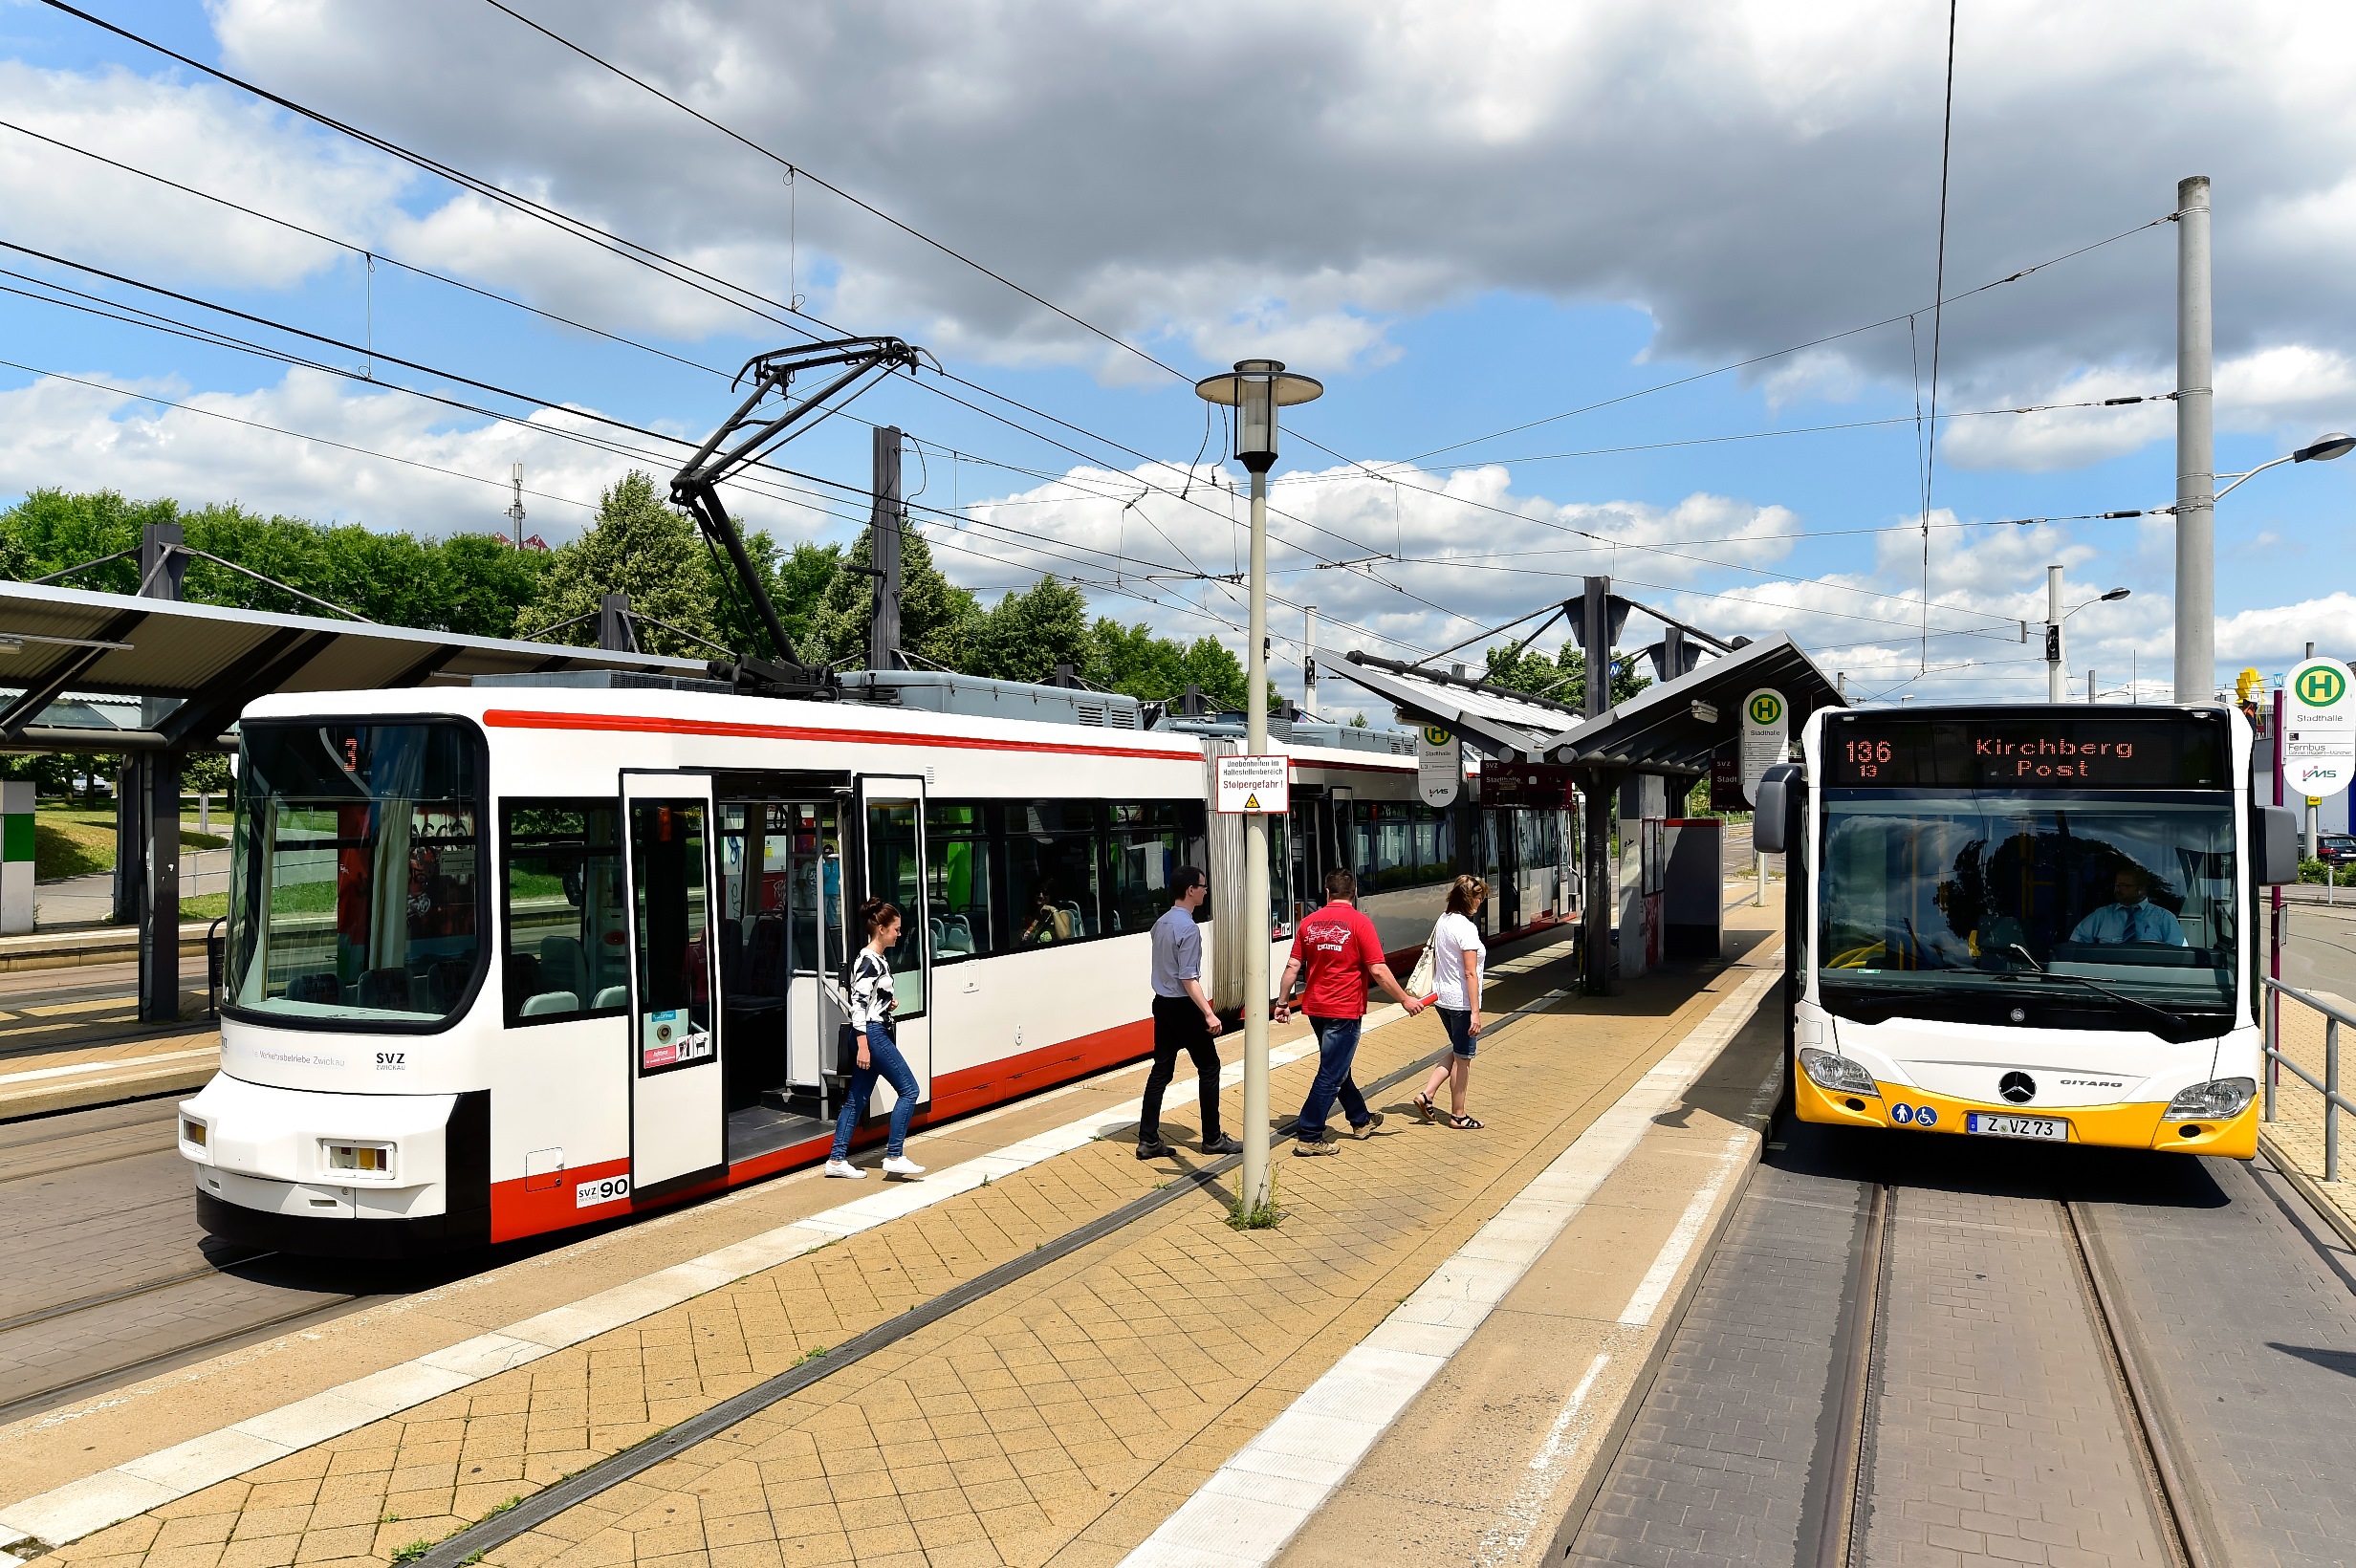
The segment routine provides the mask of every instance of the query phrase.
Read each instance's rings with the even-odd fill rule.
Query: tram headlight
[[[387,1144],[327,1143],[324,1146],[325,1164],[329,1171],[379,1178],[387,1176],[391,1173],[392,1150]]]
[[[2171,1101],[2163,1120],[2192,1119],[2222,1121],[2236,1117],[2247,1107],[2257,1091],[2256,1080],[2243,1076],[2208,1081],[2191,1086],[2178,1093]]]
[[[1800,1066],[1819,1086],[1834,1093],[1878,1097],[1878,1086],[1870,1074],[1857,1062],[1843,1056],[1814,1048],[1803,1047],[1797,1052]]]

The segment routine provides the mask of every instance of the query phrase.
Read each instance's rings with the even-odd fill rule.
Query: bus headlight
[[[1822,1050],[1803,1047],[1797,1052],[1800,1065],[1814,1082],[1829,1091],[1843,1094],[1878,1097],[1878,1088],[1871,1075],[1853,1059]]]
[[[2257,1084],[2252,1078],[2236,1077],[2195,1084],[2178,1093],[2171,1101],[2164,1115],[2164,1120],[2195,1119],[2221,1121],[2236,1117],[2246,1108],[2256,1094]]]

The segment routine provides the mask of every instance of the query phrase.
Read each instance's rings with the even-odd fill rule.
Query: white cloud
[[[248,394],[191,392],[174,383],[124,384],[97,374],[73,381],[52,376],[0,394],[0,493],[50,486],[107,487],[133,497],[171,497],[189,507],[232,500],[256,511],[431,534],[506,530],[510,465],[526,464],[528,531],[559,544],[587,525],[601,490],[615,483],[630,465],[557,434],[567,428],[594,432],[597,426],[569,413],[541,411],[527,425],[497,424],[452,427],[444,414],[398,393],[352,393],[336,378],[293,368],[277,385]],[[790,502],[749,493],[730,498],[748,522],[798,537],[826,533],[835,525]]]
[[[2304,656],[2306,642],[2313,642],[2321,651],[2343,653],[2356,649],[2356,595],[2339,590],[2324,596],[2277,607],[2246,610],[2218,620],[2215,640],[2219,661],[2255,664],[2272,672]]]
[[[219,88],[185,85],[113,69],[94,76],[38,70],[0,59],[0,100],[9,104],[8,119],[46,137],[241,202],[329,234],[366,237],[407,185],[403,171],[348,142],[294,129],[283,117]],[[6,237],[72,258],[184,280],[288,287],[343,259],[336,248],[106,166],[12,130],[0,128],[0,210],[7,213]]]
[[[1931,286],[1944,17],[1859,0],[1723,0],[1706,7],[1316,0],[1281,10],[1226,0],[1189,7],[1058,4],[956,11],[692,0],[653,8],[601,1],[566,8],[565,31],[732,126],[1115,331],[1222,353],[1235,322],[1284,336],[1305,369],[1369,363],[1389,318],[1489,289],[1631,304],[1653,312],[1668,354],[1738,358],[1920,304]],[[1991,0],[1959,32],[1948,273],[1951,287],[1996,277],[2168,207],[2179,173],[2202,165],[2217,178],[2220,348],[2231,358],[2284,343],[2356,350],[2356,228],[2337,199],[2356,147],[2356,107],[2345,69],[2356,15],[2275,0],[2217,11],[2200,0],[2122,0],[2068,8]],[[221,0],[215,21],[229,63],[384,133],[548,191],[558,203],[665,247],[740,247],[774,259],[787,221],[778,168],[486,8],[446,0],[378,11],[294,0]],[[2156,359],[2172,337],[2172,231],[2163,228],[1949,310],[1944,365],[1958,385],[1996,366],[2016,384],[2060,381],[2077,366]],[[981,358],[1075,359],[1131,374],[1075,328],[868,215],[804,187],[798,246],[841,269],[835,305],[866,330],[919,327]],[[1909,374],[1904,327],[1833,345],[1832,354],[1888,379]],[[2171,83],[2169,113],[2150,114],[2152,81]]]

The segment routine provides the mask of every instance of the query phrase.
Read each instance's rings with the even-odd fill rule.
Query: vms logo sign
[[[1764,727],[1773,726],[1780,720],[1784,711],[1781,700],[1778,694],[1771,692],[1760,692],[1754,696],[1749,707],[1749,716],[1755,724]]]
[[[2345,693],[2348,682],[2340,670],[2331,666],[2319,664],[2302,672],[2298,679],[2296,690],[2301,702],[2311,708],[2327,708],[2335,705]]]

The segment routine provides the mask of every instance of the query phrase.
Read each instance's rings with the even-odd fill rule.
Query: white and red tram
[[[1236,1005],[1241,950],[1214,929],[1240,884],[1240,827],[1207,813],[1209,734],[1134,728],[1134,705],[1050,688],[991,688],[1059,722],[927,711],[884,702],[785,702],[671,683],[516,677],[465,687],[269,697],[244,714],[219,1075],[181,1109],[180,1149],[195,1165],[201,1223],[222,1236],[298,1252],[388,1256],[509,1240],[630,1213],[822,1159],[841,1085],[829,1070],[852,909],[870,896],[902,905],[899,1042],[921,1083],[920,1126],[1148,1055],[1147,926],[1167,907],[1167,872],[1184,862],[1209,865],[1220,1001]],[[1568,912],[1562,814],[1422,806],[1411,755],[1294,743],[1295,815],[1274,838],[1277,954],[1330,865],[1357,868],[1385,944],[1403,963],[1420,944],[1456,871],[1480,871],[1504,889],[1492,928],[1543,926]]]

